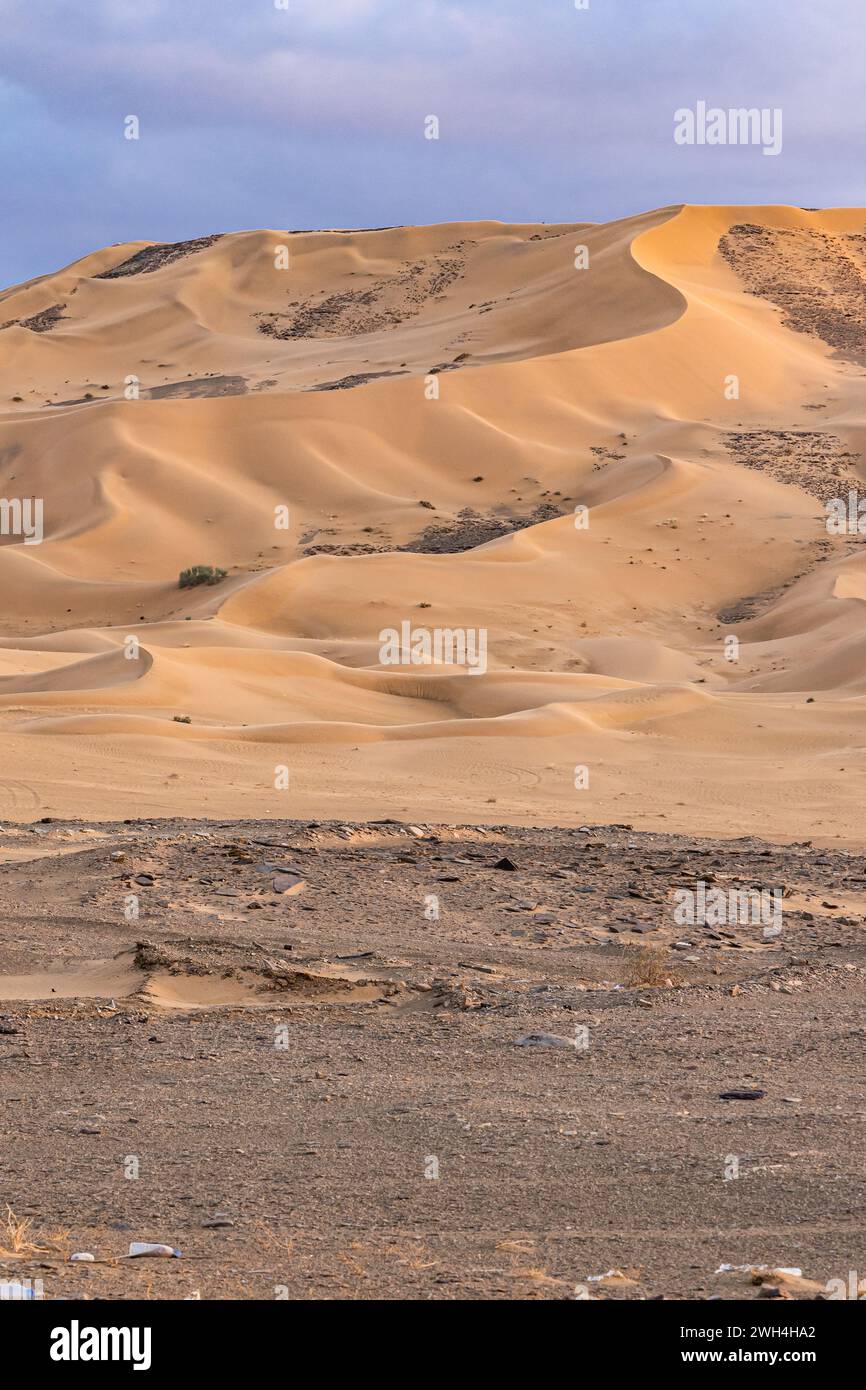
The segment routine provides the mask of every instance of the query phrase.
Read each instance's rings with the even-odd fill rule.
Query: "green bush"
[[[216,568],[209,565],[195,565],[181,572],[179,578],[179,588],[193,587],[204,584],[211,585],[217,584],[226,577],[227,571],[221,568]]]

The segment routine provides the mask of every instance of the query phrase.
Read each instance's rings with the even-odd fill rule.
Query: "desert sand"
[[[859,485],[863,444],[866,214],[778,207],[671,207],[608,225],[507,225],[495,222],[353,231],[231,233],[176,245],[118,244],[0,295],[0,497],[43,499],[44,541],[0,535],[0,817],[231,816],[484,821],[565,826],[627,820],[638,828],[862,845],[863,713],[866,694],[866,572],[858,535],[827,535],[825,503]],[[485,630],[487,670],[380,663],[380,632],[404,624]],[[228,571],[218,585],[179,589],[179,572],[200,563]],[[738,661],[725,657],[729,637],[739,639]]]
[[[119,244],[0,295],[0,1185],[0,1278],[42,1281],[45,1298],[824,1299],[862,1270],[862,1159],[866,876],[862,874],[866,573],[859,530],[828,530],[826,506],[863,486],[866,213],[773,207],[671,207],[608,225],[461,224],[325,232],[247,231],[176,244]],[[679,898],[708,893],[772,897],[781,919],[677,917]],[[405,629],[419,640],[472,634],[462,661],[418,662],[385,639]],[[181,1258],[129,1259],[136,1240],[169,1243]],[[182,571],[212,565],[214,583],[180,586]]]

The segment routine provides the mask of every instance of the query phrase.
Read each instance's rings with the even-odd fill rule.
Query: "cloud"
[[[57,248],[51,264],[111,239],[190,234],[241,225],[280,225],[275,206],[287,205],[294,225],[350,225],[474,216],[551,219],[611,216],[676,201],[863,201],[858,155],[866,130],[861,94],[862,0],[735,0],[692,7],[681,0],[594,0],[584,13],[559,0],[290,0],[286,10],[267,0],[95,0],[73,7],[65,0],[0,0],[0,148],[16,245],[3,247],[9,269],[41,272],[49,245]],[[673,144],[673,112],[700,99],[722,106],[782,106],[785,123],[784,154],[771,162],[746,149],[680,149]],[[132,113],[141,118],[141,141],[123,141],[123,118]],[[429,113],[441,119],[441,140],[425,142],[422,123]],[[57,201],[47,231],[41,222],[54,191]]]

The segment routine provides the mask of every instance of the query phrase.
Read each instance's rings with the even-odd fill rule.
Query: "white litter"
[[[37,1296],[34,1288],[15,1281],[0,1283],[0,1300],[35,1300]]]

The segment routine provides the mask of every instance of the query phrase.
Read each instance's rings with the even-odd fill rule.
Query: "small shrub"
[[[226,577],[227,570],[207,565],[195,565],[181,572],[179,578],[179,588],[193,587],[204,584],[209,585],[217,584]]]
[[[173,722],[178,722],[184,724],[191,724],[192,721],[190,716],[187,715],[183,716],[179,716],[175,715],[177,716],[173,716]]]
[[[626,984],[631,987],[651,986],[658,987],[674,983],[670,963],[666,952],[660,948],[649,945],[627,945],[623,954],[626,976]]]

